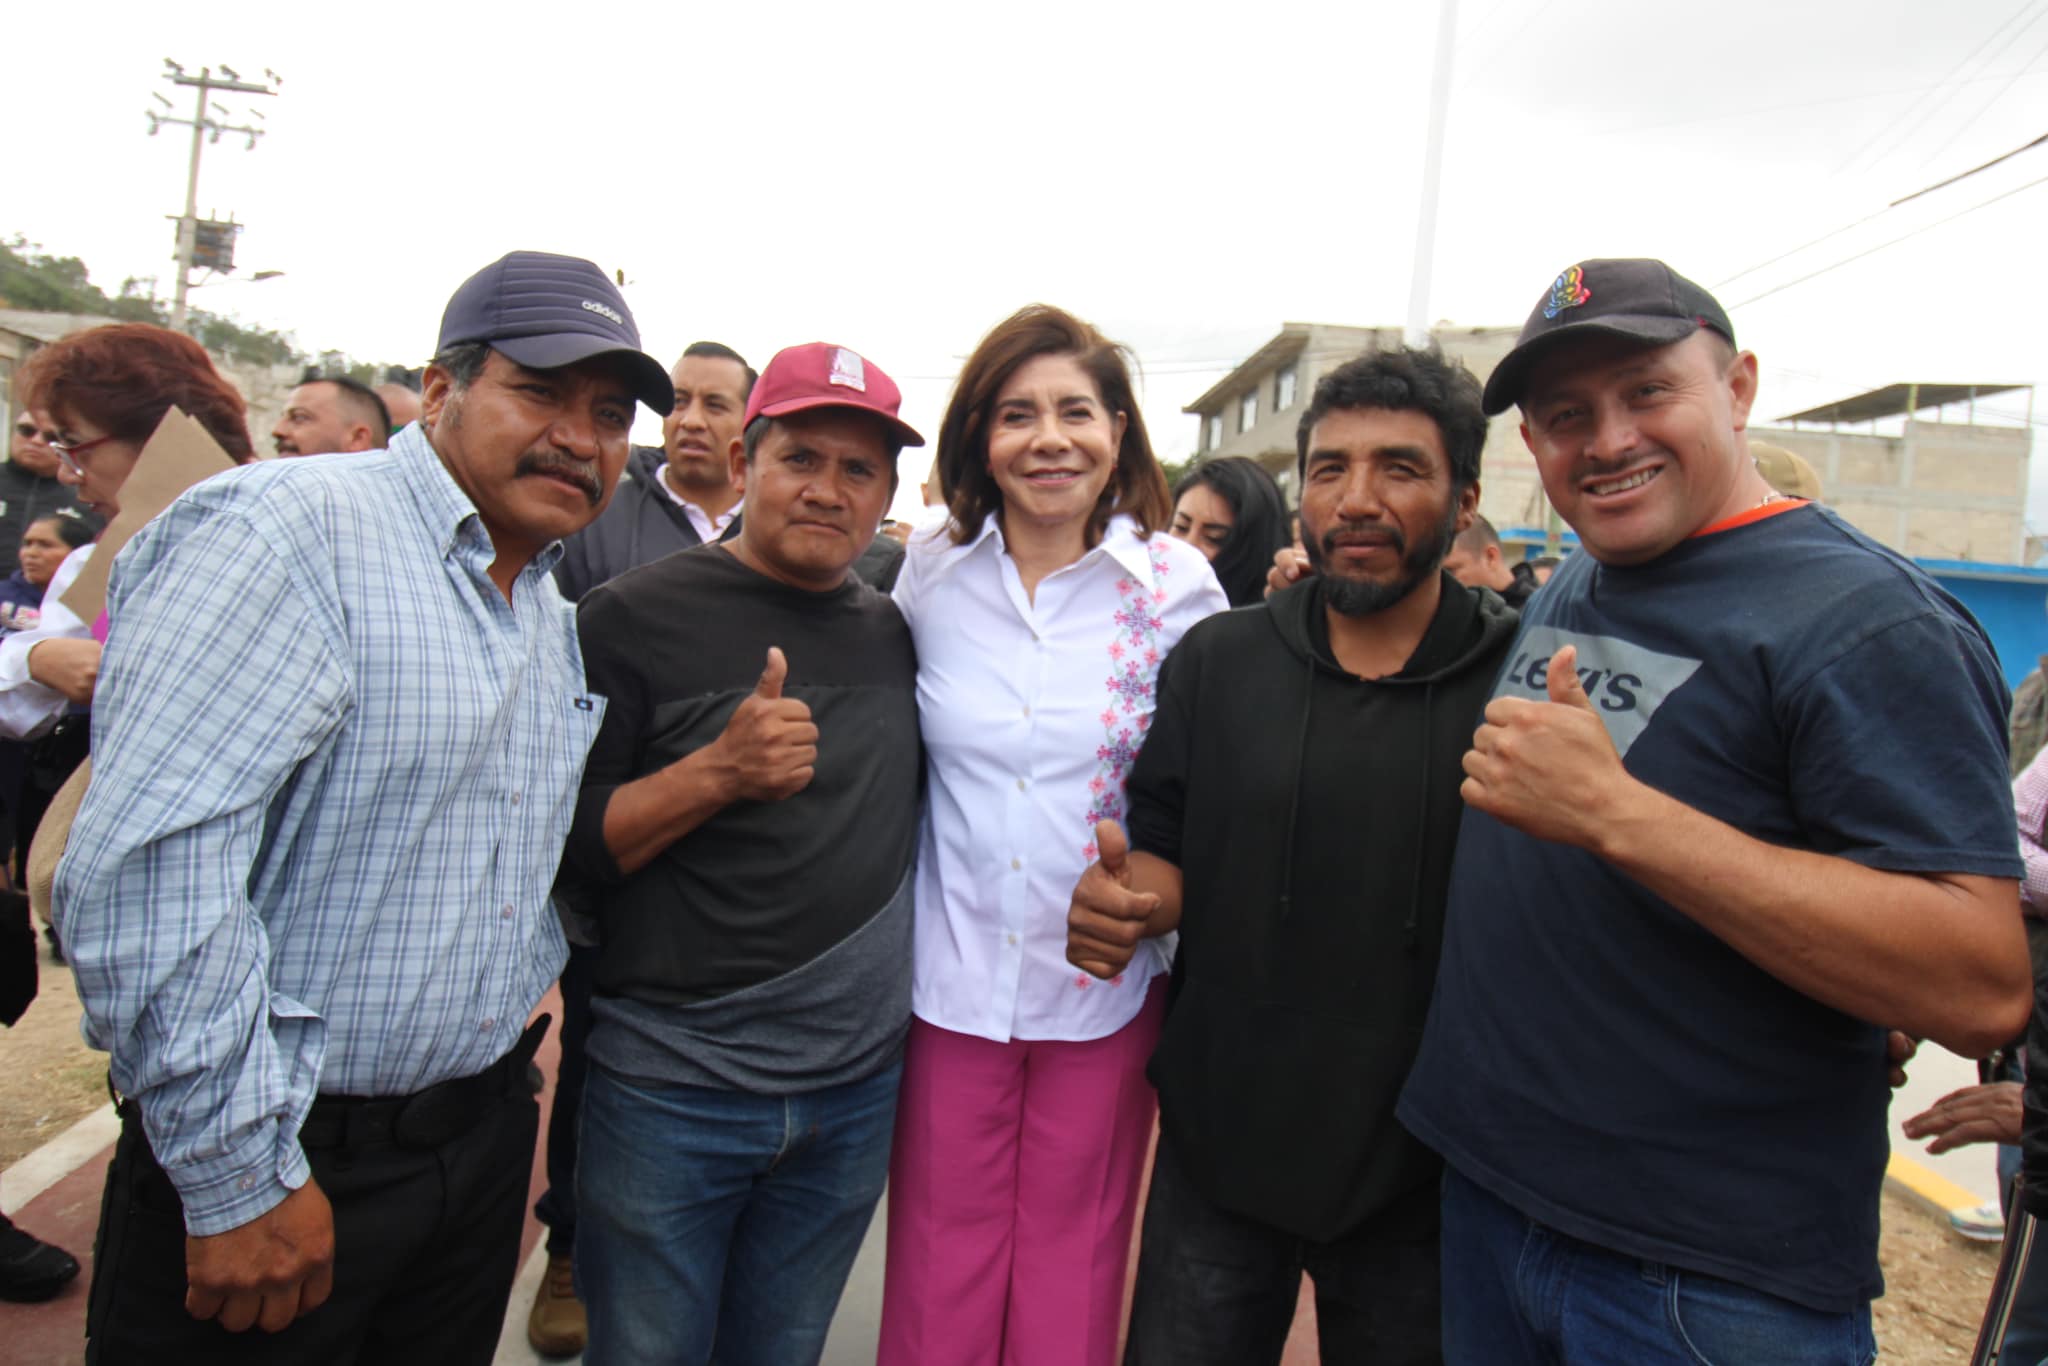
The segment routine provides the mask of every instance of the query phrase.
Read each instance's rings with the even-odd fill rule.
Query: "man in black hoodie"
[[[1439,1361],[1438,1159],[1397,1125],[1392,1110],[1415,1050],[1431,994],[1458,818],[1460,763],[1514,633],[1515,615],[1494,596],[1464,587],[1440,568],[1450,542],[1474,517],[1485,426],[1476,379],[1436,353],[1404,349],[1360,356],[1321,380],[1298,428],[1302,534],[1317,574],[1255,606],[1212,618],[1192,630],[1163,666],[1156,717],[1130,777],[1130,840],[1108,822],[1097,831],[1104,858],[1082,876],[1070,914],[1069,959],[1098,977],[1116,973],[1142,937],[1180,932],[1166,1025],[1149,1073],[1160,1095],[1162,1133],[1148,1199],[1128,1349],[1128,1366],[1278,1362],[1305,1271],[1314,1279],[1323,1360],[1421,1364]]]

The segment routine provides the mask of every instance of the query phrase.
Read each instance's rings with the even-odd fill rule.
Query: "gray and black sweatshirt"
[[[909,1021],[911,888],[923,773],[911,635],[893,603],[856,579],[822,594],[791,587],[755,572],[718,545],[673,554],[594,589],[580,604],[579,625],[589,689],[608,699],[602,727],[590,754],[557,892],[596,917],[601,930],[589,1056],[618,1075],[645,1081],[784,1095],[857,1081],[896,1060]],[[781,647],[790,665],[783,695],[805,701],[820,732],[814,780],[787,800],[729,805],[632,875],[622,874],[603,841],[604,812],[615,790],[713,742],[758,682],[770,646]]]

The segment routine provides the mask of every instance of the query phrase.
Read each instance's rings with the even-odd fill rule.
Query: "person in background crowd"
[[[2025,1072],[2011,1078],[1990,1080],[1949,1093],[1901,1124],[1907,1138],[1929,1141],[1928,1152],[1938,1155],[1973,1143],[1997,1143],[2001,1199],[1983,1217],[1997,1216],[2014,1195],[2013,1181],[2028,1163],[2021,1145],[2026,1125]],[[2011,786],[2023,867],[2021,895],[2037,993],[2048,979],[2048,751],[2036,751]],[[2022,1274],[1998,1360],[2010,1366],[2039,1366],[2048,1359],[2048,1255],[2037,1245]],[[2038,1012],[2023,1047],[2030,1067],[2040,1055],[2048,1020]],[[2036,1159],[2032,1180],[2040,1181],[2044,1164]],[[2037,1095],[2033,1108],[2048,1110]]]
[[[343,375],[306,381],[295,388],[287,398],[285,411],[271,433],[278,456],[299,456],[332,453],[344,453],[385,448],[394,425],[383,399],[371,388]]]
[[[1068,960],[1100,979],[1122,972],[1145,938],[1180,932],[1167,1021],[1149,1072],[1159,1086],[1161,1131],[1146,1208],[1126,1362],[1131,1366],[1251,1366],[1279,1362],[1307,1273],[1314,1279],[1321,1360],[1433,1366],[1441,1361],[1437,1253],[1439,1160],[1391,1119],[1428,1003],[1460,813],[1459,764],[1514,634],[1516,616],[1494,595],[1459,585],[1440,565],[1475,504],[1486,428],[1476,379],[1437,353],[1403,348],[1367,353],[1319,379],[1297,431],[1302,523],[1317,574],[1255,607],[1198,622],[1164,665],[1158,710],[1131,774],[1130,847],[1108,821],[1096,831],[1104,856],[1081,876],[1069,915]]]
[[[71,552],[93,542],[96,531],[81,515],[59,511],[32,520],[23,531],[18,553],[18,569],[0,584],[0,632],[31,629],[38,623],[41,600],[59,567]]]
[[[85,516],[72,490],[60,479],[61,461],[47,440],[48,416],[18,403],[10,436],[9,459],[0,468],[0,553],[17,546],[30,521],[60,511]],[[88,524],[97,530],[99,520],[87,518]]]
[[[688,346],[671,371],[674,405],[662,426],[663,444],[660,448],[634,447],[617,495],[602,517],[568,543],[556,578],[565,596],[577,602],[596,586],[671,552],[727,538],[740,511],[741,488],[734,480],[732,459],[756,373],[737,352],[718,342],[700,341]]]
[[[590,261],[516,251],[471,276],[449,299],[426,384],[424,416],[383,451],[343,460],[268,461],[192,487],[129,542],[109,588],[110,634],[93,775],[56,877],[55,897],[92,1043],[110,1050],[123,1127],[108,1174],[87,1324],[89,1362],[488,1363],[494,1357],[516,1266],[539,1111],[524,1074],[547,1018],[525,1023],[566,957],[549,894],[603,702],[587,693],[573,618],[550,577],[560,542],[596,516],[625,461],[636,398],[661,413],[671,400],[665,372],[642,352],[626,301]]]
[[[574,603],[605,582],[677,551],[734,535],[740,495],[732,471],[747,402],[757,376],[740,354],[719,342],[691,343],[669,373],[674,405],[663,422],[663,447],[633,447],[612,502],[592,525],[568,540],[555,573],[562,594]],[[563,1014],[557,1081],[551,1105],[546,1154],[547,1186],[535,1204],[535,1215],[547,1228],[548,1265],[528,1315],[528,1341],[545,1356],[573,1356],[585,1348],[588,1318],[574,1286],[578,1117],[586,1074],[585,1046],[591,1028],[590,979],[598,940],[595,921],[562,904],[571,953],[560,983]]]
[[[1172,511],[1120,347],[1058,308],[1030,306],[996,326],[967,359],[945,415],[936,453],[951,512],[944,528],[914,534],[894,595],[917,641],[919,710],[928,760],[929,803],[918,852],[913,1010],[889,1185],[888,1241],[879,1360],[884,1366],[942,1362],[1045,1366],[1100,1366],[1114,1357],[1137,1192],[1155,1105],[1142,1071],[1158,1035],[1170,949],[1148,949],[1117,979],[1100,983],[1066,964],[1065,913],[1075,879],[1096,856],[1096,824],[1123,816],[1125,777],[1153,714],[1159,664],[1193,623],[1228,606],[1204,556],[1163,532]]]
[[[1810,463],[1796,453],[1782,446],[1755,440],[1748,442],[1749,453],[1763,479],[1777,492],[1786,496],[1817,502],[1823,499],[1823,487],[1821,479]]]
[[[1422,1044],[1397,1112],[1402,1124],[1445,1157],[1443,1247],[1446,1366],[1636,1366],[1763,1359],[1864,1366],[1875,1353],[1868,1302],[1879,1291],[1878,1208],[1887,1157],[1887,1027],[1981,1055],[2024,1027],[2030,992],[2004,746],[2006,690],[1982,627],[1916,567],[1815,504],[1775,493],[1743,448],[1758,368],[1713,297],[1657,260],[1589,260],[1556,277],[1484,390],[1489,414],[1516,405],[1546,493],[1581,545],[1528,605],[1516,645],[1469,752],[1441,966]],[[1729,611],[1766,593],[1770,610]]]
[[[733,477],[746,488],[740,533],[721,544],[670,555],[592,590],[578,615],[590,685],[612,699],[585,774],[562,887],[600,922],[577,1181],[576,1273],[588,1310],[591,1365],[800,1366],[816,1362],[887,1173],[910,992],[911,870],[921,803],[915,652],[896,606],[849,573],[895,491],[898,451],[923,439],[898,418],[899,390],[882,370],[851,349],[819,343],[778,352],[751,391]]]
[[[394,382],[387,382],[374,386],[374,392],[385,406],[391,428],[394,432],[420,419],[422,410],[419,392],[407,385]]]
[[[1491,588],[1510,606],[1519,610],[1538,586],[1526,560],[1510,566],[1505,562],[1500,537],[1490,521],[1475,512],[1471,525],[1458,535],[1444,563],[1444,569],[1465,586]]]
[[[1272,477],[1254,461],[1241,457],[1224,457],[1203,462],[1190,470],[1173,491],[1174,511],[1169,533],[1203,551],[1232,607],[1254,604],[1262,599],[1266,572],[1276,552],[1291,541],[1293,534],[1282,494]]]

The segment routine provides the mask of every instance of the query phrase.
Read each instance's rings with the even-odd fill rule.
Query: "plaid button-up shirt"
[[[190,1233],[211,1234],[255,1219],[308,1177],[296,1134],[316,1093],[395,1096],[483,1069],[509,1049],[566,957],[563,935],[549,899],[585,757],[604,705],[586,694],[573,618],[549,577],[558,545],[525,567],[509,604],[486,575],[495,553],[473,507],[415,425],[396,434],[388,451],[264,463],[218,476],[189,491],[122,551],[109,593],[113,626],[94,708],[95,771],[56,882],[57,917],[79,981],[87,1041],[111,1052],[114,1084],[138,1101],[152,1148],[182,1194]]]

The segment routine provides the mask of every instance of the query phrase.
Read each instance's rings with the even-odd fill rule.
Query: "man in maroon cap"
[[[601,927],[578,1171],[577,1284],[589,1311],[587,1362],[718,1361],[796,1366],[815,1361],[885,1180],[910,994],[911,883],[921,774],[912,639],[894,605],[849,573],[874,536],[897,483],[896,453],[923,439],[899,419],[897,385],[849,348],[813,343],[779,352],[755,384],[731,459],[746,492],[738,535],[623,574],[583,598],[578,619],[590,687],[610,698],[573,823],[559,893]]]

